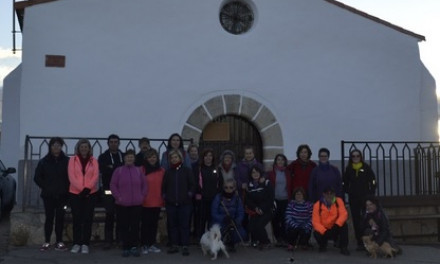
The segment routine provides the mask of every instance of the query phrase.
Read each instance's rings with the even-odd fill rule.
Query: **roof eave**
[[[413,37],[418,39],[418,41],[426,41],[425,36],[421,35],[405,29],[403,28],[381,19],[364,12],[335,0],[324,0],[327,2],[335,5],[345,9],[358,15],[360,15],[366,18],[386,26],[391,28],[402,33]]]

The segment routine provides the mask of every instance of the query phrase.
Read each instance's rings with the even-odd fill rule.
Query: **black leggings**
[[[119,228],[123,244],[123,250],[127,250],[133,247],[137,247],[139,243],[139,229],[142,210],[142,206],[123,206],[117,205],[116,207],[120,226]]]
[[[275,236],[278,240],[282,240],[285,239],[285,213],[288,202],[288,200],[275,200],[277,208],[276,209],[274,216],[272,220],[273,231]]]
[[[356,240],[358,245],[363,245],[362,237],[362,233],[361,222],[362,215],[365,211],[365,204],[364,199],[361,199],[350,195],[349,200],[349,204],[352,218],[353,226],[355,233]]]
[[[92,230],[92,226],[94,214],[94,210],[97,197],[97,193],[93,193],[86,197],[82,197],[79,195],[71,194],[70,199],[71,208],[72,212],[72,216],[73,224],[72,223],[73,231],[73,244],[84,245],[89,245],[91,237]]]
[[[272,217],[272,213],[265,213],[262,215],[258,215],[252,216],[249,218],[249,222],[248,226],[252,241],[258,241],[262,244],[266,244],[270,242],[265,228],[267,224],[271,221]]]
[[[156,238],[158,226],[159,216],[160,216],[161,208],[159,207],[143,207],[142,209],[141,224],[141,241],[142,245],[146,245],[146,246],[150,247],[156,243]]]
[[[55,228],[56,242],[62,242],[62,235],[64,224],[64,218],[65,212],[64,207],[66,204],[66,199],[62,199],[50,197],[44,197],[43,200],[45,212],[45,223],[44,228],[45,242],[49,244],[53,229],[54,221],[55,218]]]

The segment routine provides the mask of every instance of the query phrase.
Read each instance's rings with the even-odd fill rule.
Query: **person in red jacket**
[[[273,168],[268,174],[268,178],[274,188],[276,208],[272,222],[274,235],[280,245],[283,245],[285,241],[285,223],[284,218],[286,209],[288,202],[292,197],[293,186],[292,175],[290,171],[287,167],[287,157],[282,154],[277,154],[275,157],[272,168]]]
[[[142,168],[144,175],[144,180],[146,181],[148,188],[148,192],[144,198],[141,219],[141,244],[143,245],[142,252],[144,254],[162,252],[159,248],[155,246],[159,218],[161,209],[164,205],[161,189],[162,187],[162,183],[165,171],[160,165],[158,152],[154,149],[150,149],[145,152],[144,158],[146,161]]]
[[[296,153],[297,159],[289,164],[288,168],[293,175],[293,187],[298,188],[300,187],[307,191],[309,187],[309,181],[312,170],[317,166],[316,163],[311,160],[312,152],[310,148],[307,144],[303,144],[298,147]],[[308,197],[309,194],[307,192],[306,195]]]
[[[327,248],[327,244],[328,240],[333,240],[339,244],[341,254],[345,255],[349,255],[350,253],[347,248],[348,244],[348,230],[347,223],[348,214],[343,201],[341,198],[335,196],[335,190],[331,187],[325,187],[322,196],[313,206],[312,221],[314,232],[314,236],[319,245],[319,252],[324,252]]]
[[[80,139],[75,146],[75,155],[70,158],[68,166],[68,175],[70,183],[69,189],[70,197],[70,203],[72,212],[73,240],[73,246],[71,250],[72,253],[76,253],[80,252],[84,254],[88,254],[91,235],[94,210],[97,198],[99,175],[99,167],[98,162],[92,155],[92,149],[89,140],[85,139]]]

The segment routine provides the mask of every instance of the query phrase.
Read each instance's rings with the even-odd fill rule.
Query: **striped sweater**
[[[311,232],[312,228],[312,224],[311,220],[313,208],[313,204],[308,201],[304,201],[303,203],[299,203],[294,200],[291,200],[288,205],[286,209],[285,216],[286,229],[288,230],[296,228],[300,228]]]

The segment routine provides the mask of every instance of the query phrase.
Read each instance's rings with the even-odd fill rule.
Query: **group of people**
[[[322,252],[326,250],[328,240],[334,240],[343,255],[349,255],[348,242],[347,212],[343,194],[348,194],[354,229],[359,250],[363,249],[362,236],[368,232],[378,244],[391,240],[387,219],[374,196],[376,186],[374,173],[362,158],[360,150],[351,150],[349,163],[342,178],[338,168],[329,163],[330,150],[323,148],[318,151],[318,165],[311,160],[312,152],[308,145],[300,145],[296,151],[297,159],[289,164],[286,155],[280,154],[276,155],[271,169],[265,172],[262,164],[256,160],[253,146],[244,147],[243,160],[237,161],[234,152],[225,149],[217,162],[214,150],[209,148],[203,149],[200,156],[198,146],[191,143],[185,151],[181,136],[176,133],[169,137],[166,150],[160,159],[157,150],[151,148],[148,138],[139,139],[139,154],[130,148],[124,153],[119,149],[120,138],[113,134],[107,138],[108,149],[96,159],[92,154],[92,147],[88,139],[80,139],[75,146],[75,155],[69,158],[62,151],[64,143],[63,138],[55,137],[49,140],[49,152],[37,165],[34,180],[41,190],[46,216],[44,229],[45,241],[39,250],[44,251],[51,249],[50,241],[55,221],[55,250],[68,250],[63,240],[65,205],[70,204],[72,214],[73,240],[72,253],[89,253],[89,249],[95,205],[99,199],[106,211],[104,239],[105,243],[104,249],[111,249],[116,241],[122,243],[122,257],[161,252],[155,243],[161,209],[165,208],[167,221],[168,243],[167,253],[172,254],[181,251],[183,256],[188,256],[191,238],[199,239],[214,223],[220,225],[223,239],[229,250],[233,251],[238,243],[248,243],[261,250],[272,246],[267,227],[270,223],[276,240],[287,245],[290,250],[299,247],[305,250],[311,247],[310,240],[312,233]]]

